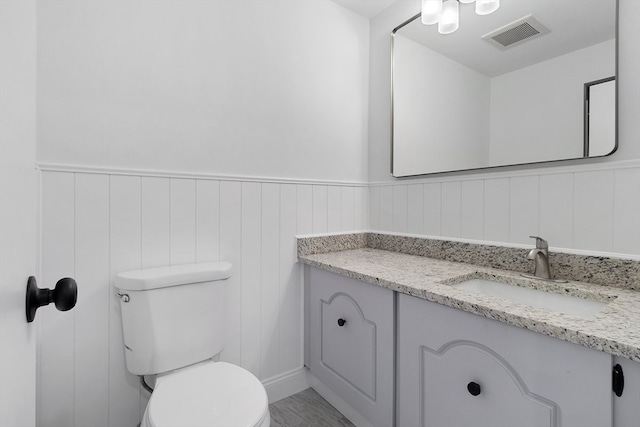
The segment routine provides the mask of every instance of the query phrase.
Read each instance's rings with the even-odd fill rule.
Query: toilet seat
[[[270,422],[267,397],[264,387],[256,377],[243,368],[228,363],[210,361],[173,372],[159,378],[146,409],[142,427],[229,427],[233,426],[252,427],[267,427]]]

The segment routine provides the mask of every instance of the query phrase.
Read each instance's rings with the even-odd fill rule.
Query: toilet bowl
[[[145,411],[141,427],[268,427],[270,423],[267,395],[260,381],[248,371],[230,363],[209,361],[190,367],[181,369],[157,378],[156,385]]]

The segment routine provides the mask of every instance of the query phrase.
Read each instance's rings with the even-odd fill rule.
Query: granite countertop
[[[588,347],[640,362],[640,291],[578,282],[557,283],[523,278],[520,273],[396,252],[363,247],[354,249],[323,253],[299,255],[299,261],[308,265],[438,303]],[[507,300],[449,286],[473,278],[482,278],[520,286],[541,289],[562,294],[573,295],[608,303],[603,309],[589,318],[585,318],[511,302]]]

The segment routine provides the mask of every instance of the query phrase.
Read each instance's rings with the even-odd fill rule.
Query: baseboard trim
[[[306,368],[303,367],[287,372],[281,375],[264,380],[263,384],[267,392],[269,403],[273,403],[306,389],[310,387],[307,376]]]
[[[353,423],[357,427],[374,427],[372,423],[365,418],[342,399],[327,387],[311,373],[307,372],[307,376],[309,385],[328,402]]]

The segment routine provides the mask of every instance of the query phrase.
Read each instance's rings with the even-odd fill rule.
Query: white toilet
[[[214,427],[268,427],[270,423],[267,394],[263,386],[254,375],[242,368],[225,362],[215,362],[210,359],[222,351],[225,331],[226,283],[231,274],[231,264],[227,262],[211,262],[131,271],[118,274],[114,283],[119,291],[127,370],[136,375],[157,375],[155,387],[143,416],[141,427]]]

